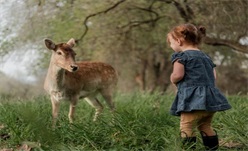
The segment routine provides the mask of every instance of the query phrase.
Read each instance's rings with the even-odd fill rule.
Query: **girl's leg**
[[[206,149],[211,151],[219,149],[218,148],[219,144],[218,140],[218,136],[216,132],[213,129],[211,125],[212,119],[214,115],[214,113],[208,112],[206,112],[204,116],[203,116],[201,120],[199,120],[198,125],[199,123],[198,128],[198,130],[201,132],[203,143]]]
[[[180,124],[180,128],[182,141],[182,145],[183,149],[189,150],[187,149],[195,149],[196,137],[193,130],[196,126],[197,122],[197,118],[198,116],[196,112],[183,112],[181,113]]]
[[[213,129],[211,124],[212,122],[213,117],[215,112],[208,112],[204,111],[202,114],[202,115],[201,119],[197,122],[198,127],[197,127],[200,132],[204,132],[207,136],[212,136],[216,135],[215,131]]]
[[[182,112],[181,114],[180,121],[180,125],[181,137],[195,137],[194,128],[196,128],[197,124],[197,120],[199,115],[198,114],[197,112]]]

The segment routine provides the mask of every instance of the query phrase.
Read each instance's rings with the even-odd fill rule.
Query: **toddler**
[[[174,27],[168,34],[167,37],[167,41],[170,46],[175,52],[172,56],[173,71],[170,77],[171,82],[177,86],[178,91],[175,99],[172,105],[171,110],[171,114],[176,116],[180,116],[180,129],[182,140],[183,148],[195,149],[196,137],[194,130],[196,127],[200,132],[202,137],[203,143],[207,150],[217,150],[219,145],[217,133],[213,129],[211,125],[212,120],[214,115],[217,111],[223,111],[231,108],[227,100],[221,92],[217,89],[215,85],[216,73],[214,67],[216,66],[211,59],[211,58],[199,49],[199,45],[202,39],[205,35],[206,31],[205,27],[197,27],[192,24],[185,24]]]

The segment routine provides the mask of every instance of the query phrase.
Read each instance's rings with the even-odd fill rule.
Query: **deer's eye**
[[[57,52],[58,55],[62,55],[62,53],[61,52]]]

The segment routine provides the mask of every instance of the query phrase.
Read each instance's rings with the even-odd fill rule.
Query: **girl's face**
[[[173,38],[172,35],[169,35],[168,38],[169,43],[171,48],[176,52],[180,52],[181,50],[181,46],[180,48],[181,44],[181,41],[178,39]]]

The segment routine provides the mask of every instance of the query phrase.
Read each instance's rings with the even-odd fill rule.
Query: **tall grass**
[[[69,124],[67,116],[69,102],[62,102],[57,126],[54,130],[51,125],[51,106],[50,101],[46,95],[28,100],[17,99],[9,97],[1,97],[0,112],[0,124],[4,124],[4,128],[0,130],[0,134],[7,134],[11,137],[5,140],[0,139],[0,148],[14,148],[23,143],[29,144],[35,150],[74,150],[78,151],[85,150],[122,150],[120,151],[131,150],[180,150],[179,123],[179,118],[169,114],[169,109],[174,97],[170,95],[163,95],[155,94],[151,95],[147,94],[133,93],[135,94],[116,94],[115,99],[117,110],[113,116],[106,108],[100,118],[97,122],[93,122],[94,109],[89,106],[85,101],[81,100],[77,107],[74,124]],[[231,150],[248,150],[248,98],[239,96],[228,97],[233,108],[225,112],[221,112],[216,115],[213,125],[219,133],[219,137],[225,142],[237,142],[242,146]],[[204,150],[203,146],[200,142],[200,136],[198,136],[197,150]],[[220,147],[221,150],[229,150],[224,147]]]

